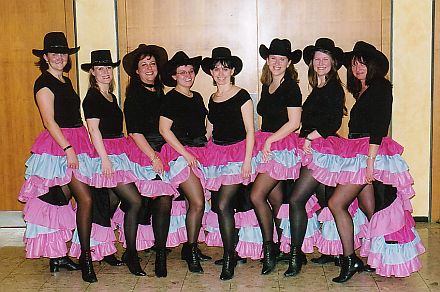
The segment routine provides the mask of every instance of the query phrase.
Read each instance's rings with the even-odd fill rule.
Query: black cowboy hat
[[[187,54],[182,51],[178,51],[165,65],[164,73],[163,78],[163,83],[167,86],[172,87],[176,87],[177,81],[171,77],[175,72],[176,68],[183,65],[192,65],[196,76],[198,73],[202,59],[202,57],[200,56],[189,58]]]
[[[96,50],[91,52],[91,61],[92,62],[88,63],[81,64],[81,69],[87,72],[94,66],[109,66],[116,67],[120,65],[120,60],[114,63],[112,61],[111,54],[110,50]]]
[[[68,45],[67,40],[63,32],[50,32],[45,35],[44,40],[44,48],[41,50],[36,49],[32,49],[32,52],[35,56],[40,57],[47,53],[54,53],[73,54],[77,53],[80,47],[69,48]]]
[[[334,41],[328,38],[320,38],[316,40],[315,45],[310,45],[304,48],[303,53],[303,59],[306,64],[309,65],[314,56],[315,51],[328,51],[335,62],[337,70],[338,69],[342,66],[343,60],[343,50],[340,48],[335,46],[335,45]]]
[[[150,45],[140,44],[136,49],[129,53],[124,56],[122,61],[124,69],[128,75],[132,77],[137,75],[136,71],[137,69],[137,61],[140,55],[151,55],[155,57],[156,63],[159,71],[162,71],[166,62],[168,61],[168,54],[164,48],[156,45]]]
[[[348,52],[344,52],[344,66],[348,68],[351,64],[352,59],[355,54],[358,55],[367,57],[375,60],[378,65],[380,69],[380,73],[384,76],[388,73],[389,67],[389,62],[387,57],[373,45],[363,41],[358,41],[354,46],[352,51]]]
[[[285,39],[280,39],[276,38],[271,41],[271,43],[268,49],[263,43],[259,48],[259,52],[260,56],[264,59],[267,59],[269,55],[278,55],[285,56],[294,64],[298,63],[301,59],[302,52],[298,49],[294,51],[291,51],[291,43],[289,40]]]
[[[202,69],[206,74],[211,75],[210,70],[212,67],[213,63],[222,60],[230,60],[234,69],[234,76],[240,73],[242,69],[243,65],[242,60],[237,56],[232,56],[231,53],[230,49],[225,47],[217,47],[213,49],[212,50],[211,57],[205,57],[202,61],[201,65]]]

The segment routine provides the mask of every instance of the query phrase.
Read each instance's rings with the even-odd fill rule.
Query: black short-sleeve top
[[[90,119],[94,118],[99,119],[99,129],[103,139],[107,139],[121,137],[123,136],[123,114],[118,104],[115,96],[111,94],[113,100],[111,101],[107,100],[101,93],[98,89],[94,88],[90,88],[87,93],[85,99],[84,97],[83,106],[84,114],[86,119]]]
[[[295,81],[286,74],[281,84],[273,93],[269,93],[269,86],[263,85],[260,99],[257,106],[257,112],[262,118],[261,130],[265,132],[277,132],[284,124],[288,122],[288,116],[287,107],[301,107],[302,101],[302,97],[300,89],[296,81]]]
[[[78,127],[83,125],[80,112],[80,106],[81,102],[79,97],[74,90],[71,82],[69,78],[63,77],[65,82],[64,83],[45,70],[37,79],[34,84],[34,99],[39,90],[46,87],[54,94],[54,119],[60,128],[67,128]]]
[[[202,96],[197,92],[192,91],[193,95],[192,97],[188,97],[180,93],[174,89],[173,89],[167,93],[161,108],[160,115],[173,121],[171,128],[171,130],[179,141],[181,142],[185,139],[195,139],[206,135],[206,125],[205,123],[207,112]]]
[[[327,82],[327,84],[321,88],[315,87],[307,98],[303,105],[301,120],[302,125],[300,135],[301,137],[305,137],[309,133],[315,130],[324,138],[335,135],[341,125],[342,121],[344,105],[345,95],[344,91],[340,82],[333,78]]]
[[[215,144],[216,140],[221,143],[231,143],[240,141],[246,138],[246,132],[242,115],[241,108],[248,100],[252,100],[249,94],[245,89],[240,89],[237,94],[236,94],[227,100],[222,102],[214,102],[211,95],[208,106],[209,110],[208,119],[213,126],[213,131],[212,135]]]
[[[384,78],[370,82],[372,83],[369,86],[357,100],[350,112],[349,133],[369,134],[370,138],[370,144],[380,145],[383,137],[387,136],[389,126],[391,121],[393,97],[392,94],[392,86],[390,82]]]

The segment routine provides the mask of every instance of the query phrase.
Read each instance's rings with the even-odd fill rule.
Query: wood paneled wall
[[[440,5],[439,1],[434,2],[435,8],[435,17],[434,21],[435,25],[434,38],[434,67],[433,72],[434,76],[433,85],[433,101],[432,132],[432,157],[431,180],[431,220],[434,222],[440,222]]]
[[[49,31],[64,31],[67,35],[69,44],[73,44],[74,37],[73,24],[73,0],[34,0],[30,1],[24,0],[16,0],[12,1],[0,1],[0,26],[2,30],[0,37],[0,101],[0,114],[1,118],[0,129],[0,159],[1,163],[0,172],[0,181],[1,191],[0,210],[22,210],[22,205],[17,200],[18,193],[24,180],[24,164],[29,155],[30,148],[34,140],[43,127],[33,97],[33,83],[40,73],[33,63],[38,59],[30,53],[33,48],[41,49],[43,45],[43,37]],[[72,73],[71,78],[76,82],[76,74]],[[75,72],[75,62],[73,59],[74,67],[71,72]]]

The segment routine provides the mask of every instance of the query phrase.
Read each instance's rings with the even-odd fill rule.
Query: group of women
[[[401,155],[404,148],[387,137],[391,117],[392,97],[391,83],[385,78],[389,65],[387,57],[369,43],[358,41],[351,52],[343,52],[331,39],[321,38],[303,50],[292,50],[290,40],[274,38],[269,47],[261,45],[258,53],[265,61],[261,76],[261,97],[256,107],[262,121],[260,132],[254,129],[253,101],[246,90],[235,85],[235,77],[243,68],[242,60],[225,47],[214,48],[210,57],[190,57],[181,50],[168,60],[167,50],[159,46],[142,44],[123,58],[123,67],[129,77],[123,113],[114,94],[114,68],[121,64],[113,61],[109,50],[91,51],[91,61],[80,67],[89,74],[89,89],[82,104],[87,130],[80,116],[80,99],[65,74],[72,67],[69,55],[77,52],[79,48],[69,48],[63,32],[49,32],[44,39],[44,49],[32,51],[39,59],[37,65],[42,73],[34,84],[34,95],[45,129],[37,138],[27,162],[26,179],[18,198],[26,204],[23,212],[26,223],[25,243],[28,258],[49,257],[51,273],[63,268],[81,271],[84,281],[97,282],[92,261],[103,261],[115,266],[126,264],[133,275],[145,276],[137,251],[152,248],[156,251],[155,272],[157,277],[167,277],[167,248],[183,244],[181,256],[192,273],[203,273],[201,261],[212,259],[200,251],[198,242],[223,247],[223,258],[214,262],[223,266],[219,279],[226,280],[233,278],[237,262],[245,262],[247,258],[262,259],[262,274],[269,274],[279,261],[288,261],[287,277],[297,275],[307,261],[305,253],[311,253],[316,246],[323,256],[311,261],[320,264],[331,262],[341,266],[340,275],[332,280],[345,283],[358,271],[376,271],[379,275],[404,277],[422,268],[418,255],[425,252],[411,216],[412,179]],[[346,110],[344,89],[337,71],[343,64],[347,69],[347,88],[356,100],[350,114],[348,139],[336,135]],[[210,96],[207,109],[201,95],[191,89],[200,68],[212,78],[216,91]],[[302,58],[308,67],[308,80],[311,91],[303,104],[295,66]],[[121,241],[126,249],[120,262],[115,256],[115,227],[119,228]],[[366,266],[353,252],[361,246],[361,256],[368,257]],[[79,265],[69,259],[67,243],[72,240],[69,255],[79,258]],[[123,134],[124,115],[128,137]],[[174,88],[165,94],[164,85]],[[70,201],[72,195],[75,199],[74,208]]]

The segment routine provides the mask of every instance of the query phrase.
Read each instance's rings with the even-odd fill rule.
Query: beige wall
[[[414,209],[413,216],[428,216],[429,212],[430,186],[431,120],[431,90],[432,42],[432,0],[419,0],[415,6],[413,0],[399,0],[393,2],[393,26],[392,31],[393,35],[392,48],[393,55],[392,64],[392,80],[394,87],[394,96],[392,126],[392,137],[405,147],[404,157],[410,166],[410,170],[414,178],[416,195],[412,201]]]

